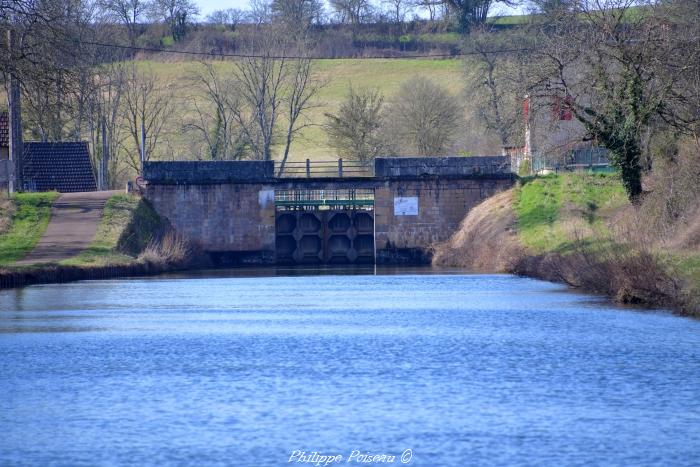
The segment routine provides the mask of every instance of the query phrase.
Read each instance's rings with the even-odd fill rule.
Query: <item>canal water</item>
[[[228,272],[36,286],[0,292],[0,465],[221,465],[244,466],[318,465],[324,455],[328,465],[402,465],[439,466],[500,465],[630,465],[688,466],[700,463],[700,322],[660,312],[620,308],[596,297],[572,293],[559,285],[506,275],[471,275],[453,271],[379,270],[367,269],[314,274],[307,270]]]

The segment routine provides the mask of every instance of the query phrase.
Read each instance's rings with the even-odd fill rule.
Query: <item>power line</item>
[[[265,58],[278,60],[287,59],[291,60],[296,59],[307,59],[318,60],[329,59],[342,60],[371,59],[375,60],[382,59],[388,60],[393,59],[439,58],[447,58],[476,55],[489,54],[499,54],[532,51],[540,49],[533,47],[504,49],[476,52],[477,51],[438,54],[423,54],[404,56],[386,55],[382,56],[362,57],[335,57],[313,56],[291,55],[272,55],[254,54],[193,51],[166,49],[132,46],[89,41],[81,41],[83,44],[101,47],[144,52],[159,53],[166,53],[196,56],[225,57],[232,58]]]

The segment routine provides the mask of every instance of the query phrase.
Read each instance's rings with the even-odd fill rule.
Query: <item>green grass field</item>
[[[58,193],[51,192],[47,193],[23,193],[14,195],[11,200],[14,205],[14,209],[6,231],[0,237],[0,265],[7,265],[24,257],[36,244],[45,230],[50,219],[50,212],[53,201],[58,197]]]
[[[497,16],[489,18],[487,21],[489,24],[498,25],[506,25],[510,26],[515,25],[522,25],[527,23],[532,20],[532,15],[504,15],[502,16]]]
[[[333,160],[338,157],[328,145],[327,138],[321,127],[326,121],[325,113],[335,112],[347,94],[351,85],[357,90],[376,89],[389,99],[394,95],[403,82],[414,76],[424,76],[444,86],[457,97],[465,87],[464,62],[458,59],[330,59],[314,61],[313,68],[316,78],[326,84],[319,93],[314,106],[307,114],[308,121],[311,125],[292,143],[290,160],[302,161],[308,158],[318,160]],[[188,88],[187,76],[197,70],[200,65],[196,62],[169,62],[139,61],[138,66],[155,74],[161,84],[171,86],[177,90],[174,103],[175,109],[166,129],[167,134],[162,139],[163,143],[167,139],[170,144],[162,144],[158,158],[186,158],[188,145],[192,140],[191,136],[181,132],[182,122],[188,118],[188,97],[193,93]],[[214,62],[216,69],[224,74],[234,66],[230,61]],[[277,146],[274,151],[277,157],[281,157],[282,147]],[[169,147],[182,153],[174,155]]]

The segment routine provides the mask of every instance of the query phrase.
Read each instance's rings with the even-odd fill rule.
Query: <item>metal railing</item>
[[[312,161],[308,159],[304,162],[287,162],[282,172],[279,176],[293,178],[307,178],[318,177],[322,178],[331,177],[372,177],[374,174],[373,168],[361,163],[352,161],[345,161],[341,158],[336,161]]]
[[[349,207],[374,206],[374,189],[290,189],[288,190],[275,190],[275,204],[277,207],[290,208],[304,206],[309,206],[318,207],[322,206],[335,207]]]

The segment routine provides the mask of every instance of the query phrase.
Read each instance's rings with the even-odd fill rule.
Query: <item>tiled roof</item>
[[[53,143],[33,142],[25,142],[24,147],[24,161],[23,180],[25,184],[37,191],[46,191],[55,190],[62,193],[92,191],[97,189],[87,142],[57,142]]]
[[[9,147],[9,119],[8,112],[4,111],[5,112],[0,112],[0,147]]]

